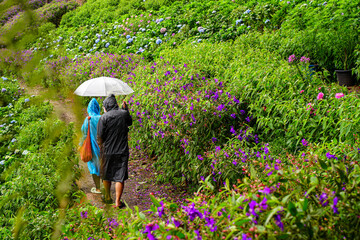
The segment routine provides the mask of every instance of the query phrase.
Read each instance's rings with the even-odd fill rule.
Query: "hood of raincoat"
[[[87,110],[89,115],[89,116],[93,116],[100,115],[100,108],[99,104],[95,98],[94,98],[89,102]]]
[[[110,111],[112,110],[116,110],[119,109],[115,96],[112,94],[104,100],[103,105],[108,113]]]

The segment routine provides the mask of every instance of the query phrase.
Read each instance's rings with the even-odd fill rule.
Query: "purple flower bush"
[[[67,57],[61,57],[54,60],[50,60],[46,61],[43,68],[38,70],[41,71],[46,70],[47,75],[45,80],[46,86],[58,86],[62,85],[68,89],[74,89],[83,82],[90,79],[102,76],[106,76],[118,78],[122,78],[123,75],[135,69],[141,59],[135,55],[123,55],[102,53],[96,55],[87,57],[83,56],[72,60]],[[131,83],[134,76],[129,75],[127,80],[124,81]]]
[[[197,182],[200,176],[212,174],[215,180],[220,182],[222,173],[234,179],[237,172],[231,173],[234,167],[241,169],[241,164],[237,166],[247,153],[235,148],[235,141],[246,142],[250,144],[258,144],[258,137],[249,130],[245,121],[246,115],[242,115],[243,107],[236,97],[224,91],[224,83],[217,79],[209,79],[198,74],[190,75],[186,66],[174,66],[164,60],[144,67],[138,67],[128,75],[129,83],[135,88],[141,90],[129,99],[130,108],[136,118],[134,125],[134,139],[141,137],[142,149],[154,153],[158,158],[156,165],[166,169],[162,177],[167,181],[178,182],[182,181]],[[225,144],[228,137],[233,138],[234,143],[231,149],[222,149],[221,145]],[[175,166],[173,160],[167,158],[167,154],[177,156]],[[229,155],[237,155],[239,159],[230,158]],[[199,173],[191,170],[195,168],[199,168]],[[171,145],[165,144],[172,141]],[[234,114],[239,117],[234,118]]]
[[[34,18],[34,22],[30,25],[29,25],[23,21],[29,13],[25,13],[20,7],[14,6],[12,8],[8,9],[7,18],[0,20],[3,24],[0,28],[0,36],[6,36],[8,32],[11,32],[12,27],[22,25],[23,29],[17,33],[14,39],[19,40],[24,34],[24,33],[33,31],[42,24],[47,21],[54,23],[56,25],[60,25],[61,17],[67,12],[73,10],[78,6],[76,2],[69,0],[56,0],[50,1],[47,5],[45,0],[35,0],[28,3],[31,8],[36,9],[32,13]]]
[[[306,156],[310,159],[307,163],[303,161],[304,156],[298,157],[291,155],[271,159],[271,145],[262,148],[261,154],[248,157],[252,164],[244,167],[246,177],[238,180],[237,184],[230,185],[228,179],[221,189],[214,191],[211,178],[204,179],[202,187],[188,202],[180,205],[151,197],[153,204],[150,210],[151,216],[138,218],[125,210],[120,212],[118,223],[124,228],[115,228],[112,233],[119,236],[146,237],[150,239],[171,239],[171,236],[185,236],[190,239],[220,239],[230,236],[234,239],[256,239],[264,236],[278,238],[282,236],[296,235],[306,237],[311,234],[328,238],[332,236],[341,237],[348,237],[355,236],[357,230],[347,225],[352,221],[358,220],[356,203],[359,199],[359,190],[353,185],[357,180],[360,169],[355,163],[355,159],[345,158],[338,161],[334,159],[327,159],[321,147],[307,146],[306,152],[314,152]],[[128,218],[134,218],[141,222],[141,226],[128,224]],[[77,229],[81,231],[86,231],[86,225],[79,225]],[[344,181],[343,189],[338,188],[338,181]],[[317,224],[321,220],[325,221],[319,230]],[[92,210],[88,218],[99,214]],[[293,226],[296,221],[300,221],[302,225]],[[331,164],[335,165],[337,170],[327,166]],[[71,232],[67,231],[67,236],[74,236]],[[274,171],[272,175],[266,175],[270,171]],[[348,146],[351,152],[353,147]],[[337,221],[340,217],[343,221]],[[265,158],[261,156],[269,156]]]

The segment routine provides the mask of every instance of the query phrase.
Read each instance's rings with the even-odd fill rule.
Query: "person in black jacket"
[[[98,141],[101,148],[101,158],[100,175],[103,180],[103,184],[105,189],[105,194],[104,201],[108,203],[112,202],[110,192],[111,182],[115,182],[116,197],[115,202],[115,207],[124,208],[124,203],[120,201],[123,192],[125,180],[128,180],[128,161],[129,157],[128,136],[129,126],[132,126],[132,118],[129,112],[126,102],[124,101],[121,110],[119,107],[114,95],[112,94],[104,100],[103,105],[105,113],[101,117],[98,123],[97,132]]]

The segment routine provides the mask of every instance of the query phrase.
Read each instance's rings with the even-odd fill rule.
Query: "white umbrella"
[[[134,92],[126,83],[120,80],[115,78],[105,77],[99,77],[92,79],[88,80],[83,83],[76,89],[74,93],[80,96],[109,96],[110,94],[119,95],[127,95]]]

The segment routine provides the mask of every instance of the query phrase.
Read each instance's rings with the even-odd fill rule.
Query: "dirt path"
[[[136,205],[142,211],[148,209],[152,203],[148,194],[152,194],[158,198],[165,198],[165,199],[180,203],[190,195],[183,189],[179,189],[169,184],[157,184],[156,179],[157,173],[152,166],[155,160],[150,158],[143,153],[136,150],[130,149],[129,172],[129,179],[125,182],[125,186],[122,199],[132,210]],[[54,107],[54,113],[58,118],[67,123],[74,122],[76,126],[81,126],[82,120],[77,119],[77,115],[73,111],[73,102],[60,96],[55,96],[50,93],[50,99],[47,98]],[[102,208],[106,207],[106,206],[101,199],[102,194],[97,194],[91,193],[91,188],[95,187],[94,183],[90,174],[86,163],[79,161],[79,165],[81,172],[81,177],[77,182],[80,189],[85,193],[86,197],[82,202],[88,201],[93,205]],[[39,86],[29,87],[23,83],[21,85],[29,95],[46,95],[47,90]],[[115,193],[114,184],[111,185],[112,199],[115,199]],[[84,119],[86,116],[86,112],[82,113]],[[103,188],[102,183],[100,188]]]

